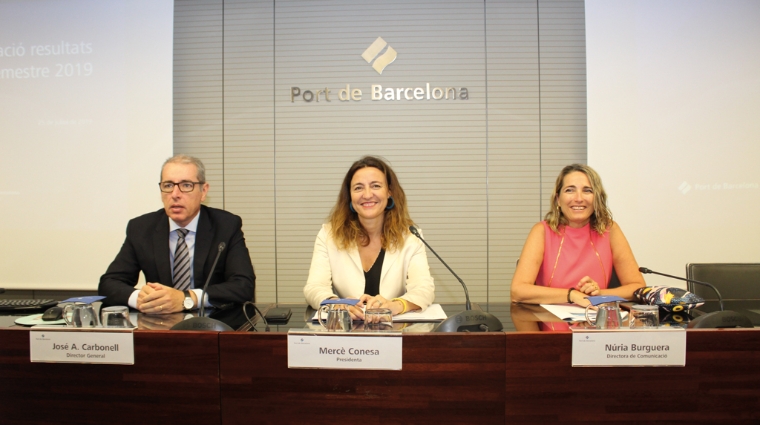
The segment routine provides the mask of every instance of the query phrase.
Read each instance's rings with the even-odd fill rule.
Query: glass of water
[[[632,305],[630,312],[629,327],[632,329],[655,329],[659,327],[659,307],[650,305]]]
[[[101,308],[101,323],[103,327],[110,328],[131,328],[135,326],[130,322],[128,306],[112,306],[110,307]]]
[[[375,308],[365,310],[364,330],[375,331],[391,330],[393,329],[392,322],[392,313],[390,309],[386,308]]]

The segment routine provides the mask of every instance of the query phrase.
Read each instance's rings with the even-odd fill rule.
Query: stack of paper
[[[393,322],[398,323],[421,322],[434,322],[444,320],[448,317],[447,316],[440,305],[441,304],[433,304],[423,311],[413,311],[398,315],[393,317]],[[317,312],[312,316],[312,321],[317,321]],[[327,313],[323,312],[322,317],[323,321],[327,319]]]

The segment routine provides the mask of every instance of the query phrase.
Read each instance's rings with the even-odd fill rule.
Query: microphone
[[[480,310],[476,311],[472,311],[468,290],[464,282],[422,237],[415,226],[409,226],[410,232],[422,241],[424,245],[428,248],[460,283],[464,290],[466,298],[466,311],[457,314],[448,318],[440,323],[434,330],[434,332],[476,332],[501,331],[503,326],[499,319],[487,312]]]
[[[205,303],[203,301],[205,294],[211,278],[215,270],[218,261],[221,255],[222,251],[226,248],[226,244],[224,242],[220,242],[218,246],[218,252],[212,265],[211,271],[208,276],[203,288],[202,289],[202,294],[200,302],[200,307],[199,316],[203,316],[205,307]]]
[[[222,252],[226,246],[225,242],[220,242],[218,246],[218,252],[204,286],[202,289],[202,293],[199,302],[200,305],[199,316],[190,318],[178,323],[171,328],[171,330],[221,331],[233,331],[233,329],[228,325],[218,320],[207,317],[203,317],[205,305],[204,304],[205,293],[215,270],[217,264]]]
[[[723,299],[720,293],[716,287],[710,283],[666,274],[654,271],[645,267],[640,267],[639,272],[646,274],[654,274],[701,285],[711,288],[717,295],[721,311],[708,313],[702,315],[690,321],[688,325],[689,328],[716,328],[739,327],[754,327],[751,321],[745,316],[737,312],[728,310],[724,310]]]

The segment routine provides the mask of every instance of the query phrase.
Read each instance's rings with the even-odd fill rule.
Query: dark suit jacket
[[[254,300],[255,275],[243,234],[241,218],[223,210],[201,206],[195,242],[193,266],[195,288],[202,288],[211,270],[220,242],[224,242],[226,246],[221,255],[207,290],[210,302],[216,306],[232,303],[241,303]],[[100,280],[98,294],[108,297],[102,301],[107,305],[126,305],[138,281],[140,270],[144,273],[147,282],[156,282],[168,286],[173,286],[169,244],[169,219],[164,210],[159,210],[130,220],[127,226],[126,239],[119,253]]]

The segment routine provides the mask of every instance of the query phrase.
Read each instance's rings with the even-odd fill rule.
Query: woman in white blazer
[[[305,299],[314,308],[318,308],[321,302],[330,298],[356,298],[360,300],[356,308],[349,308],[353,318],[363,320],[362,306],[369,308],[389,308],[394,315],[427,308],[434,301],[434,283],[430,273],[424,244],[409,232],[409,227],[414,224],[409,216],[404,192],[393,171],[384,161],[376,157],[367,156],[353,163],[344,178],[337,201],[331,212],[327,223],[323,225],[316,239],[309,275],[304,290]]]

